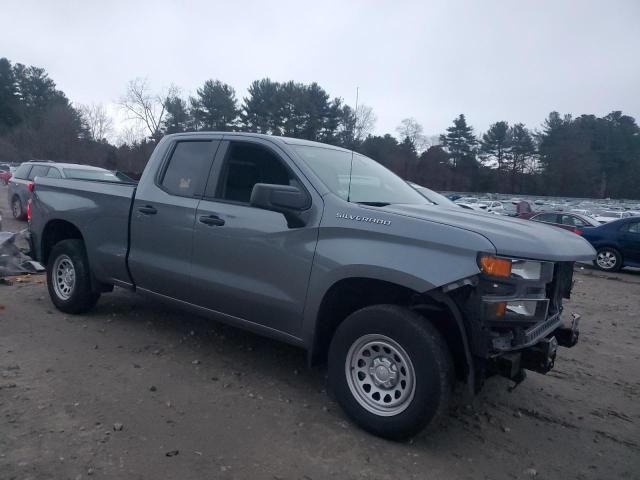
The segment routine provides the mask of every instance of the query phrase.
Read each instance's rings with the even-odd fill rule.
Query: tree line
[[[551,112],[536,131],[521,123],[495,122],[484,133],[476,134],[464,115],[460,114],[441,135],[427,138],[421,125],[413,118],[403,119],[394,134],[374,135],[376,117],[372,108],[365,105],[351,106],[338,97],[333,97],[317,83],[278,82],[265,78],[252,82],[243,98],[239,100],[233,87],[217,79],[207,79],[193,95],[185,96],[178,87],[172,86],[162,92],[154,91],[147,80],[137,79],[130,81],[118,103],[129,121],[117,141],[112,140],[113,122],[103,105],[73,105],[42,68],[23,65],[0,57],[0,162],[15,162],[35,158],[84,163],[122,171],[135,176],[140,174],[158,140],[165,134],[190,131],[246,131],[308,139],[352,149],[371,157],[406,179],[438,190],[491,192],[603,198],[640,198],[640,130],[634,118],[616,110],[603,117],[585,114],[577,117]]]

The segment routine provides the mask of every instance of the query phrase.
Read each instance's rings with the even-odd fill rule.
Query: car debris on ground
[[[0,278],[4,277],[44,272],[45,268],[40,263],[33,260],[26,254],[29,250],[28,243],[28,234],[27,230],[23,230],[17,233],[11,232],[0,232]],[[26,247],[21,245],[26,244]]]

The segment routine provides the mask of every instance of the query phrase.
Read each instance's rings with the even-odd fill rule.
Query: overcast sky
[[[275,80],[316,81],[330,93],[353,105],[357,85],[360,89],[360,102],[372,106],[378,118],[377,133],[392,132],[403,118],[416,117],[429,135],[441,133],[459,113],[465,113],[478,134],[496,120],[520,121],[537,128],[552,109],[571,114],[592,113],[600,115],[619,109],[640,119],[640,1],[535,0],[475,1],[290,1],[71,1],[17,1],[3,2],[0,54],[14,61],[43,67],[74,103],[116,103],[130,79],[146,76],[157,90],[174,82],[189,95],[207,79],[215,77],[233,86],[241,100],[250,81],[268,76]]]

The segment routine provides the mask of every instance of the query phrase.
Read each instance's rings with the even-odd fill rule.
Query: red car
[[[573,232],[580,235],[585,228],[597,227],[601,225],[593,218],[583,215],[570,212],[530,212],[521,214],[518,217],[559,227]]]
[[[0,164],[0,181],[3,185],[7,185],[9,181],[9,180],[12,176],[11,167],[8,165],[4,164]]]

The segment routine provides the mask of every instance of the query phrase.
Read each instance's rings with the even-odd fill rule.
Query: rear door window
[[[48,173],[47,172],[47,177],[52,178],[60,178],[62,177],[60,172],[57,168],[51,167],[50,166]]]
[[[640,234],[640,223],[629,223],[628,225],[627,223],[626,231],[630,233],[639,234]]]
[[[561,221],[560,223],[564,225],[575,226],[581,227],[582,226],[587,226],[585,225],[587,224],[577,217],[572,215],[561,215]]]
[[[557,223],[557,214],[547,213],[545,214],[541,214],[536,216],[532,218],[532,220],[540,222],[553,223]]]
[[[20,166],[19,166],[16,171],[14,175],[15,178],[20,179],[27,179],[32,166],[31,164],[24,164]]]
[[[33,180],[35,178],[39,176],[47,176],[48,170],[49,172],[49,168],[48,166],[38,165],[34,165],[29,174],[28,177],[29,180]]]
[[[176,143],[160,182],[160,187],[169,194],[188,197],[198,197],[202,196],[209,172],[219,141],[185,141]]]

